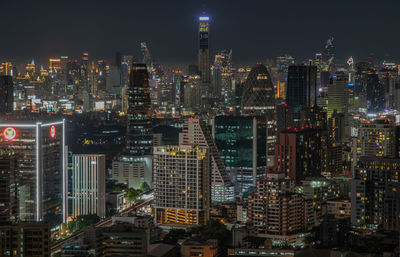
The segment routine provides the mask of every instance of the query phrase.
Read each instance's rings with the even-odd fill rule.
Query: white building
[[[105,200],[106,187],[105,186],[105,155],[95,154],[77,154],[72,156],[73,167],[72,178],[72,214],[74,218],[80,215],[96,214],[100,217],[105,217],[106,213]]]
[[[211,164],[211,196],[212,202],[217,202],[234,201],[234,186],[229,175],[226,170],[224,163],[219,154],[218,150],[212,137],[212,135],[206,124],[202,119],[198,118],[189,118],[184,121],[182,132],[179,136],[179,145],[187,145],[204,147],[209,149]]]
[[[112,179],[117,181],[118,183],[122,183],[127,184],[129,188],[139,188],[142,183],[145,182],[149,185],[152,185],[152,157],[150,156],[136,157],[122,156],[117,160],[113,161],[112,166]]]

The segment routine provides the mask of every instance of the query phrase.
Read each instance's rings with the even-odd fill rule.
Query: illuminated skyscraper
[[[275,92],[271,77],[266,67],[262,64],[256,64],[251,70],[247,78],[243,89],[242,106],[242,113],[246,114],[262,116],[266,116],[267,126],[267,166],[273,166],[274,160],[274,149],[276,142],[276,115],[275,96]]]
[[[6,75],[4,76],[0,76],[0,115],[3,115],[9,113],[13,111],[13,81],[11,76]]]
[[[210,59],[209,38],[209,28],[210,30],[209,22],[210,18],[204,15],[199,17],[199,32],[198,30],[199,35],[198,38],[199,42],[198,57],[198,68],[200,72],[201,78],[203,83],[209,84],[211,81]]]
[[[214,62],[213,73],[213,83],[214,89],[213,91],[216,97],[218,97],[226,103],[231,104],[233,99],[232,80],[232,50],[223,50],[215,56]]]
[[[17,157],[16,163],[18,171],[17,178],[18,182],[17,205],[17,219],[21,221],[39,221],[43,220],[58,223],[65,221],[66,200],[65,169],[66,165],[65,150],[65,121],[45,121],[38,120],[35,122],[30,121],[26,122],[17,121],[11,122],[0,122],[0,129],[2,135],[0,139],[0,150],[6,153],[15,153]]]
[[[132,156],[143,156],[152,154],[152,130],[151,109],[149,79],[146,64],[133,64],[130,76],[130,83],[127,91],[128,97],[128,108],[127,113],[128,117],[127,136],[127,147],[128,153]]]

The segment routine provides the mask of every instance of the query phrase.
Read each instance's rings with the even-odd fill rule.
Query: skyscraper
[[[106,175],[105,166],[105,155],[91,154],[78,154],[72,156],[73,173],[72,178],[72,212],[74,217],[82,215],[95,214],[100,217],[104,217],[106,215],[105,200],[105,179]]]
[[[316,104],[317,90],[317,76],[317,66],[295,65],[289,66],[288,75],[287,89],[286,96],[286,103],[291,106],[292,106],[295,114],[299,114],[302,107],[310,107]]]
[[[3,115],[9,113],[13,111],[13,82],[12,77],[8,75],[3,75],[5,76],[0,76],[0,115]]]
[[[274,112],[275,108],[275,97],[274,88],[271,77],[266,67],[262,64],[256,64],[251,70],[246,80],[245,85],[243,90],[242,107],[242,113],[247,114],[269,114]]]
[[[324,169],[325,154],[327,140],[326,131],[322,130],[307,128],[299,129],[295,128],[293,129],[289,129],[280,133],[280,144],[276,145],[275,163],[278,171],[285,174],[287,178],[288,178],[298,181],[302,180],[306,177],[313,177],[320,176]]]
[[[209,84],[211,81],[211,76],[210,63],[211,61],[209,45],[209,35],[210,23],[209,25],[210,18],[203,13],[203,15],[199,17],[199,23],[198,38],[199,42],[198,49],[198,68],[200,72],[202,83]]]
[[[276,142],[277,135],[276,132],[276,114],[275,95],[274,88],[271,77],[267,69],[267,67],[262,64],[256,64],[251,70],[247,78],[243,89],[242,106],[242,113],[252,115],[264,116],[266,119],[267,129],[266,127],[267,137],[266,135],[267,143],[267,161],[266,165],[270,167],[274,166],[274,149]]]
[[[328,87],[328,118],[332,118],[331,117],[335,109],[337,113],[342,113],[346,115],[347,115],[348,105],[348,78],[345,74],[341,73],[342,74],[338,74],[334,75],[331,79],[331,82]]]
[[[216,116],[213,125],[213,135],[221,157],[224,162],[227,169],[230,173],[237,187],[238,193],[245,193],[250,187],[255,186],[257,178],[264,175],[267,164],[267,137],[266,132],[267,125],[264,117],[240,116]]]
[[[219,202],[234,201],[234,187],[230,177],[226,170],[223,160],[221,158],[211,133],[205,121],[199,118],[189,118],[184,121],[182,132],[179,139],[179,145],[187,145],[205,147],[207,148],[210,154],[211,162],[211,200],[214,202]]]
[[[18,215],[17,219],[24,221],[47,221],[51,219],[53,222],[58,223],[65,221],[66,199],[65,168],[66,170],[65,139],[65,120],[48,121],[38,120],[35,122],[30,122],[14,121],[9,123],[4,121],[0,122],[0,129],[2,133],[0,140],[0,149],[7,153],[14,153],[18,156],[17,160],[18,174],[18,204],[17,211]]]
[[[127,134],[127,150],[129,155],[134,156],[152,155],[152,131],[151,108],[150,94],[149,81],[148,82],[149,77],[146,64],[140,64],[134,63],[132,67],[129,86],[127,91],[128,97],[128,108],[127,113],[128,117]]]

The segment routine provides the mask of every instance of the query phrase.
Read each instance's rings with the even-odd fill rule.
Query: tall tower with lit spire
[[[199,25],[198,38],[199,42],[198,55],[198,68],[200,72],[201,76],[201,82],[207,84],[211,83],[211,78],[210,61],[211,63],[209,44],[209,31],[210,27],[209,24],[210,18],[206,15],[204,10],[202,14],[199,18]]]

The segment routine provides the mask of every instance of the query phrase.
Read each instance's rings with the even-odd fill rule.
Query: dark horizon
[[[400,2],[386,1],[336,1],[330,6],[315,0],[304,2],[290,0],[285,2],[271,1],[250,1],[246,3],[239,1],[203,1],[193,2],[178,0],[137,2],[118,0],[112,2],[103,0],[71,1],[58,2],[43,0],[36,1],[21,0],[4,2],[2,8],[6,11],[3,16],[4,37],[0,44],[0,59],[24,62],[34,59],[42,63],[55,56],[67,55],[79,58],[81,53],[88,51],[90,57],[97,59],[104,58],[112,62],[117,51],[140,58],[140,42],[147,42],[154,59],[160,63],[180,65],[196,63],[197,53],[197,19],[200,15],[204,6],[211,19],[210,47],[212,56],[221,49],[232,49],[234,64],[251,64],[285,54],[291,54],[299,62],[313,57],[316,52],[322,52],[326,41],[331,35],[335,37],[336,56],[342,60],[352,56],[358,61],[366,60],[370,54],[374,52],[376,60],[383,60],[387,53],[391,59],[400,59],[400,50],[397,46],[400,36],[392,30],[400,21],[396,11],[400,6]]]

